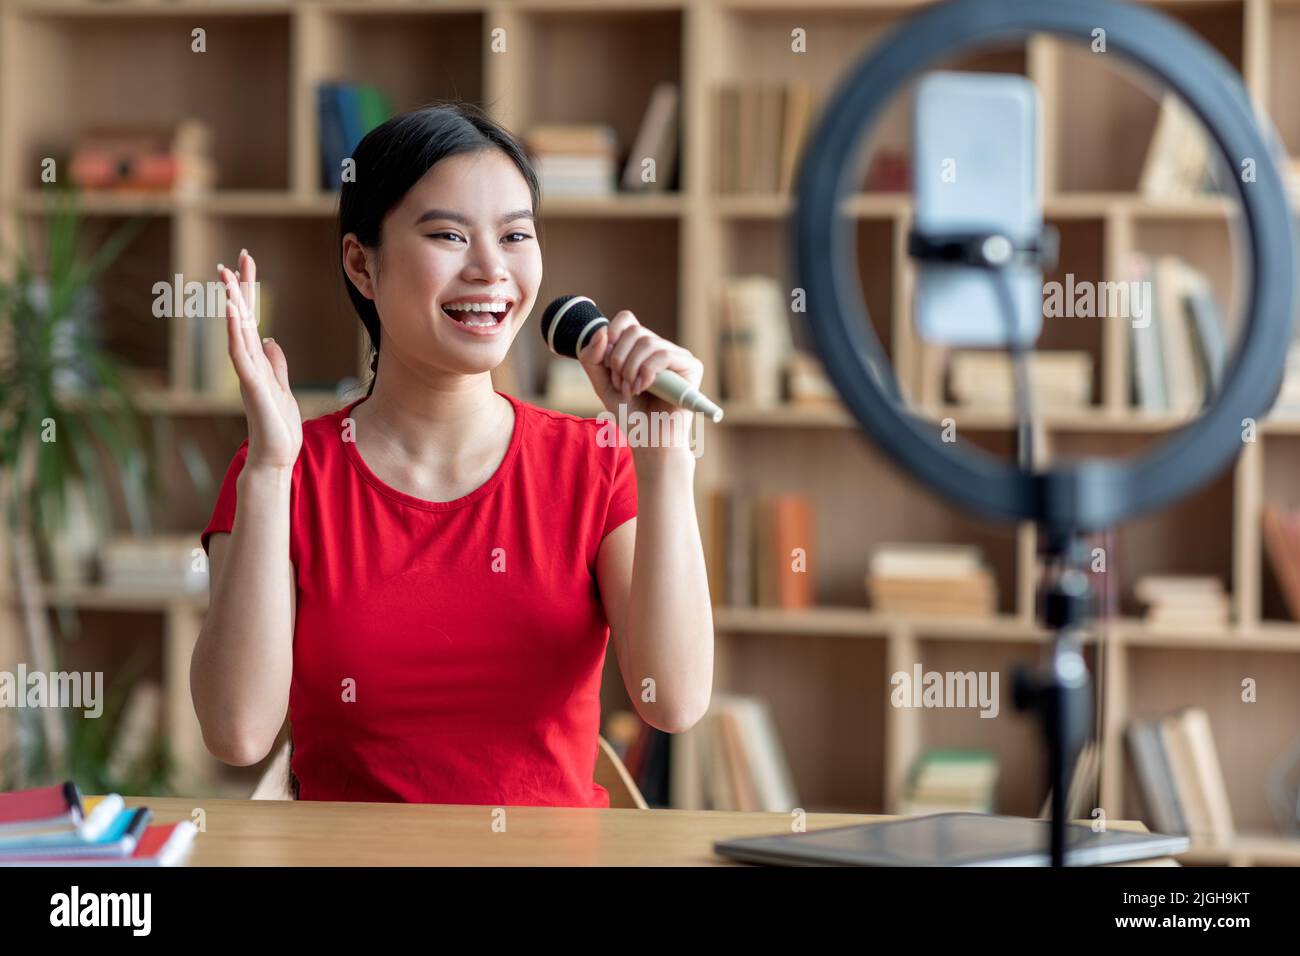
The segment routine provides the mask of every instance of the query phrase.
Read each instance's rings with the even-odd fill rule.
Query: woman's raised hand
[[[225,287],[229,355],[239,378],[241,395],[247,419],[249,438],[248,457],[245,465],[290,469],[294,466],[302,444],[301,413],[289,387],[286,356],[273,339],[260,340],[256,323],[256,265],[247,250],[241,250],[239,260],[240,276],[218,263],[218,270]]]

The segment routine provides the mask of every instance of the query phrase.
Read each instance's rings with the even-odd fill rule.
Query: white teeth
[[[510,303],[497,301],[481,303],[465,302],[444,304],[443,309],[449,313],[464,313],[467,318],[456,318],[459,323],[471,327],[490,327],[498,324],[503,321],[505,314],[509,311]],[[475,314],[481,314],[485,317],[481,319],[472,319],[468,317]]]
[[[509,303],[503,302],[491,302],[489,303],[457,303],[444,305],[444,308],[454,311],[462,311],[483,312],[502,313],[508,310]]]

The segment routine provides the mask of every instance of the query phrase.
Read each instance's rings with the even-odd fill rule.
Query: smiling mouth
[[[493,312],[481,306],[477,309],[467,308],[456,308],[446,305],[441,307],[444,314],[463,325],[483,328],[500,325],[513,310],[513,303],[505,303],[505,307]]]

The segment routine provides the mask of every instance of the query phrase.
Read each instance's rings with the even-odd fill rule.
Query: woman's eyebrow
[[[452,210],[440,209],[428,209],[415,222],[416,227],[429,220],[444,219],[468,226],[472,225],[472,221],[461,213]],[[535,222],[535,213],[530,209],[520,209],[508,213],[501,217],[499,224],[503,225],[516,219],[525,218]]]

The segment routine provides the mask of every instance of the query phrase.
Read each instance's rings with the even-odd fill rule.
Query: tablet
[[[777,865],[941,866],[1049,866],[1050,825],[1048,820],[964,812],[950,812],[805,832],[717,841],[714,845],[716,854],[736,861]],[[1175,855],[1189,850],[1191,841],[1185,836],[1116,830],[1094,831],[1090,825],[1071,823],[1066,826],[1066,865],[1088,866]]]

